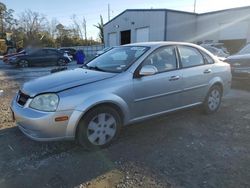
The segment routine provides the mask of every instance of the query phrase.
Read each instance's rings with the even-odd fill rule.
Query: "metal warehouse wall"
[[[192,14],[176,12],[167,11],[167,23],[166,21],[167,27],[167,40],[170,41],[178,41],[193,42],[196,34],[196,19],[197,15],[196,14]]]
[[[217,41],[224,40],[242,39],[243,38],[248,40],[246,41],[250,41],[250,7],[245,7],[247,8],[239,8],[223,11],[201,14],[197,17],[197,32],[196,41],[203,40],[213,40]]]
[[[117,35],[116,41],[116,45],[120,45],[120,32],[126,30],[131,29],[131,43],[137,42],[136,41],[136,29],[145,27],[149,27],[149,41],[160,41],[164,40],[165,26],[165,11],[150,11],[145,10],[145,11],[136,10],[134,11],[127,11],[122,14],[104,26],[104,33],[105,45],[109,47],[109,33],[116,33]]]

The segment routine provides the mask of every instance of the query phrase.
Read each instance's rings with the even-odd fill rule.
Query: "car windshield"
[[[97,57],[88,63],[87,63],[86,67],[90,69],[94,69],[107,72],[117,72],[117,73],[125,71],[127,68],[141,56],[149,49],[148,47],[136,46],[124,46],[120,47],[116,47],[105,53]]]
[[[250,54],[250,44],[247,44],[246,46],[241,49],[238,53],[239,54]]]

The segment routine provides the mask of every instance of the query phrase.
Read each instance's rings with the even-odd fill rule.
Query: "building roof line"
[[[214,11],[202,13],[196,13],[184,11],[169,9],[127,9],[122,12],[113,18],[109,21],[104,24],[104,26],[108,24],[118,17],[125,13],[125,12],[132,11],[160,11],[175,12],[189,14],[193,15],[197,15],[201,16],[203,15],[214,14],[226,11],[238,10],[250,8],[250,6],[242,6],[244,7],[239,7],[226,9]]]
[[[127,9],[125,10],[113,18],[109,21],[104,24],[104,26],[108,24],[118,17],[126,12],[135,11],[160,11],[175,12],[184,13],[186,14],[199,15],[196,13],[189,12],[176,10],[170,9]]]
[[[208,12],[197,14],[200,15],[214,14],[226,11],[239,10],[246,9],[250,8],[250,6],[244,6],[240,7],[231,8],[220,10]]]

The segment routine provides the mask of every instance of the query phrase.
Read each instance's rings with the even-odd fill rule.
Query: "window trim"
[[[196,67],[202,66],[206,65],[206,62],[203,55],[199,49],[195,47],[187,45],[177,45],[177,48],[179,57],[180,69],[186,69]],[[199,52],[197,53],[201,53],[199,54],[201,55],[203,60],[203,64],[190,66],[188,67],[183,67],[183,65],[181,61],[181,57],[179,47],[186,47],[190,48],[195,49]]]
[[[172,47],[174,48],[176,60],[176,68],[171,70],[161,71],[163,72],[158,72],[155,74],[150,76],[154,76],[155,75],[164,73],[178,70],[179,68],[180,70],[180,66],[179,57],[177,51],[177,46],[172,44],[167,45],[161,46],[154,50],[144,58],[144,60],[139,64],[134,72],[133,77],[134,78],[138,78],[145,77],[140,75],[139,76],[139,72],[143,65],[143,64],[147,58],[157,51],[163,48]]]
[[[201,50],[199,50],[203,57],[206,65],[210,65],[215,64],[215,60],[208,54],[205,52]],[[207,61],[205,56],[208,56],[211,60],[212,58],[213,63],[208,63],[208,61]]]

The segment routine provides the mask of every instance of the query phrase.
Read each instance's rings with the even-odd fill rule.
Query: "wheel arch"
[[[123,125],[127,124],[127,123],[129,119],[129,113],[128,107],[126,103],[123,99],[118,96],[114,95],[110,95],[112,96],[105,96],[108,98],[104,99],[103,97],[102,101],[99,97],[90,98],[88,101],[86,98],[86,103],[80,105],[74,110],[78,113],[77,117],[73,117],[78,119],[76,120],[74,120],[74,124],[70,124],[68,128],[67,126],[67,135],[76,136],[76,134],[78,127],[79,123],[86,113],[87,113],[95,108],[102,106],[109,106],[113,108],[117,111],[121,118],[122,123]]]
[[[107,106],[112,108],[116,110],[118,113],[121,119],[122,123],[123,124],[124,124],[124,120],[125,116],[123,111],[120,106],[113,102],[107,101],[106,102],[102,102],[94,105],[90,107],[85,111],[82,113],[76,125],[76,127],[74,133],[75,137],[76,137],[79,126],[80,121],[82,120],[87,113],[95,109],[96,108],[102,107],[103,106]]]
[[[209,90],[208,91],[214,86],[218,86],[222,89],[221,90],[223,94],[224,87],[223,80],[221,78],[218,77],[214,78],[214,79],[210,81],[209,86]]]

